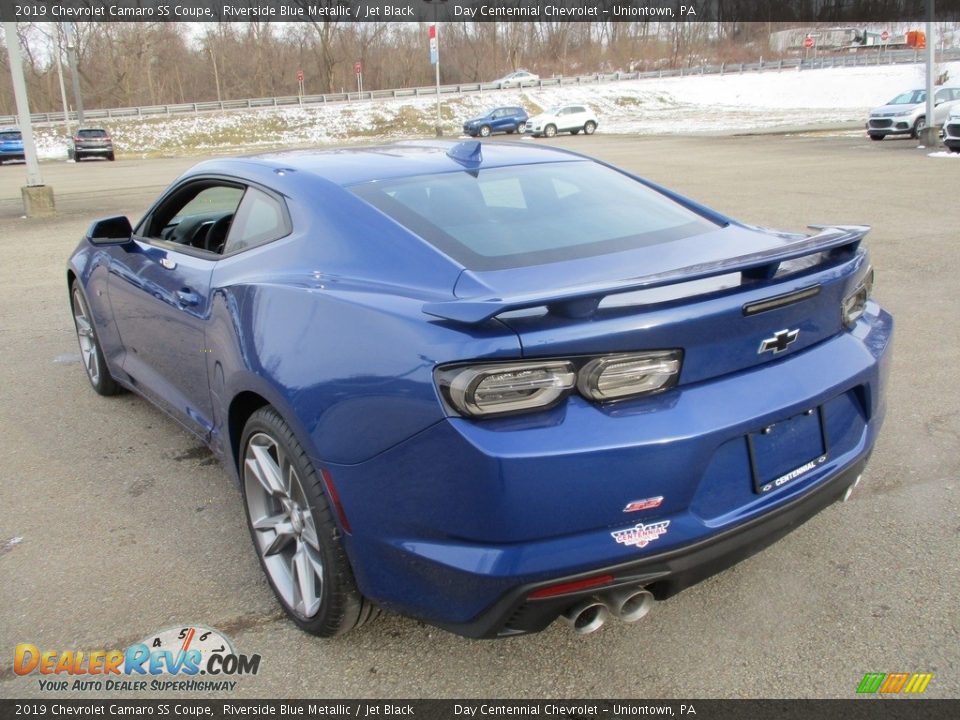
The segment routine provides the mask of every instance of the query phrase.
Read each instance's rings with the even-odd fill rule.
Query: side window
[[[229,254],[266,243],[289,234],[290,230],[284,206],[279,200],[255,188],[248,188],[238,209],[222,254]]]
[[[218,180],[202,180],[190,183],[176,190],[154,210],[139,231],[145,238],[169,242],[215,253],[220,252],[244,192],[243,186]]]

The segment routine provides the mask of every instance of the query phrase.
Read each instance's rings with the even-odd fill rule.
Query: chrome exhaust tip
[[[575,633],[583,635],[589,634],[598,630],[606,623],[608,612],[606,605],[597,598],[588,598],[565,612],[561,616],[571,627]]]
[[[848,501],[848,500],[859,483],[862,477],[862,474],[858,475],[854,482],[849,486],[844,495],[842,500],[844,502]]]
[[[623,622],[631,623],[639,621],[652,609],[655,599],[651,592],[642,588],[632,587],[610,592],[607,597],[607,601],[613,615]]]

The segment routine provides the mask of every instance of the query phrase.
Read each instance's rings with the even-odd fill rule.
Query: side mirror
[[[86,233],[86,239],[93,244],[98,245],[120,244],[130,241],[133,231],[130,221],[126,216],[114,216],[100,219],[93,222]]]

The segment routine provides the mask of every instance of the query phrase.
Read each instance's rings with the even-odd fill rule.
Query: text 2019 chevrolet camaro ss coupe
[[[429,141],[356,149],[296,152],[202,162],[173,183],[133,229],[123,216],[95,221],[68,263],[67,282],[82,354],[92,387],[105,396],[126,388],[139,392],[208,444],[241,485],[253,543],[274,592],[297,626],[319,635],[337,635],[367,620],[377,605],[473,638],[540,631],[561,615],[580,633],[596,629],[609,617],[638,620],[653,604],[765,547],[848,492],[860,477],[882,421],[893,319],[870,298],[873,272],[862,244],[864,226],[823,227],[813,235],[778,233],[747,226],[614,167],[570,152],[527,145]]]

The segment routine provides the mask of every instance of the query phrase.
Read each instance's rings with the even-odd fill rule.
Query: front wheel
[[[74,280],[71,286],[71,307],[74,318],[76,331],[81,352],[81,357],[89,380],[94,390],[100,395],[109,396],[119,394],[122,389],[109,373],[96,333],[91,314],[82,292],[78,280]]]
[[[350,565],[339,539],[340,533],[322,486],[321,478],[287,424],[271,406],[254,412],[244,428],[240,450],[242,489],[250,531],[258,557],[270,584],[286,613],[303,630],[325,638],[340,635],[370,619],[375,614],[373,606],[358,591]]]
[[[485,138],[491,136],[491,129],[488,125],[484,125],[479,128],[479,135]]]
[[[110,152],[107,156],[107,160],[113,162],[111,161],[115,161],[115,156],[114,152]]]
[[[584,133],[588,135],[592,135],[595,131],[597,126],[595,122],[589,121],[583,126]]]
[[[557,129],[555,125],[549,123],[544,129],[544,135],[548,138],[553,138],[557,133]]]
[[[880,134],[868,134],[869,138],[873,141],[881,141],[884,139],[884,135]]]

